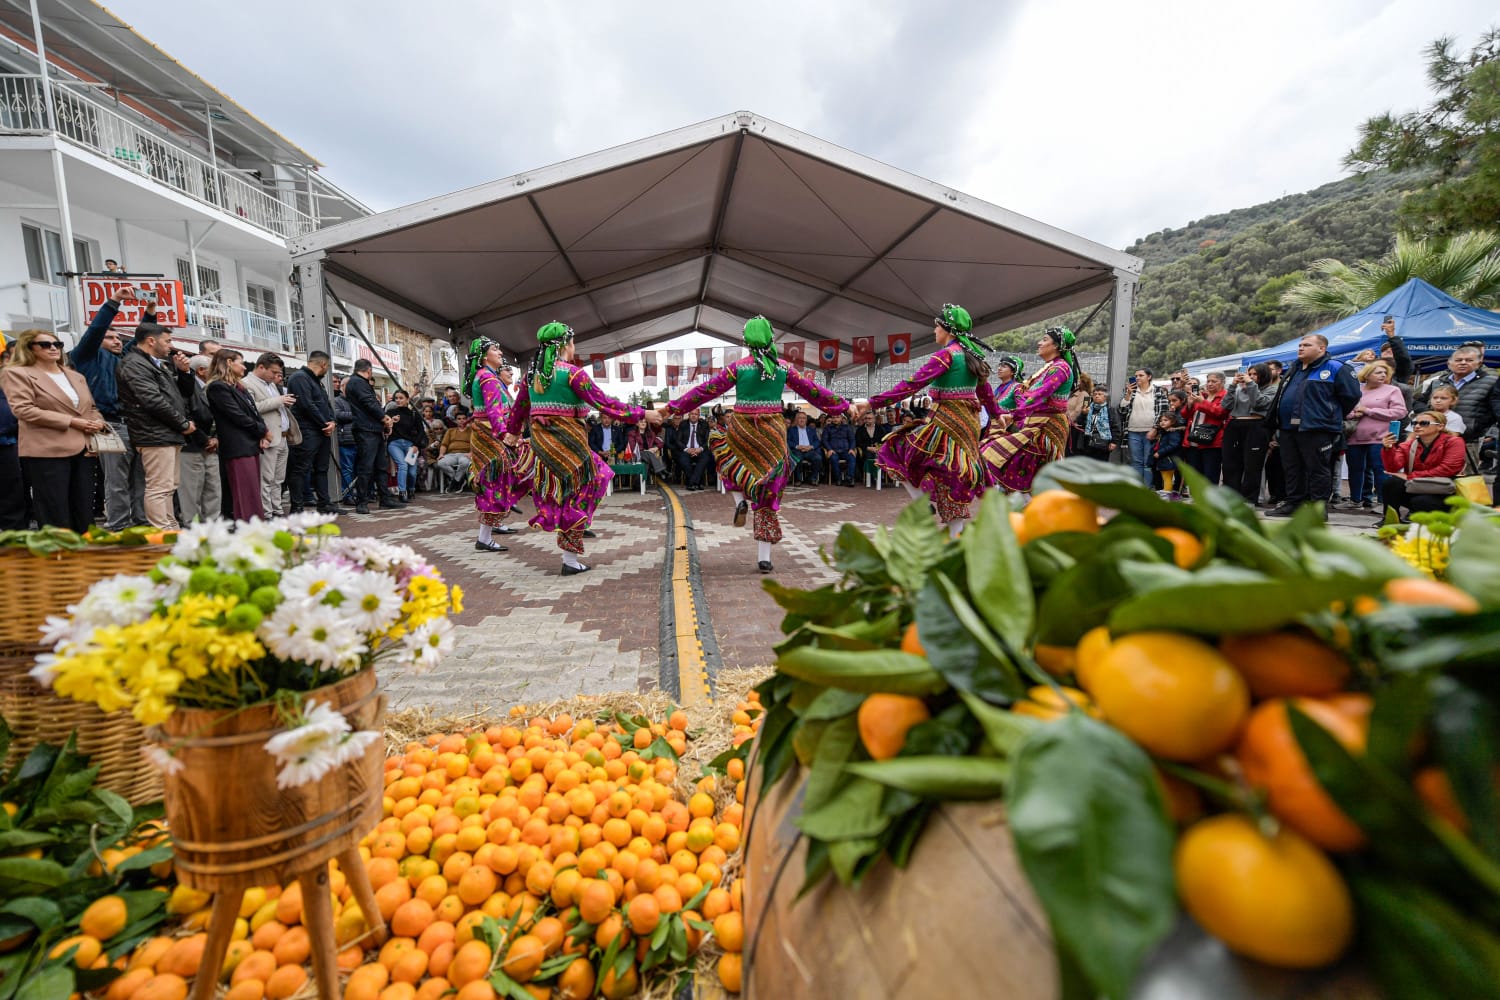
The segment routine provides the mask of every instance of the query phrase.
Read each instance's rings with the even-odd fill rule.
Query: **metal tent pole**
[[[322,259],[300,260],[295,265],[295,278],[302,305],[303,329],[306,351],[309,357],[314,350],[332,355],[325,292],[326,282],[324,276]],[[329,484],[329,496],[338,500],[343,498],[344,491],[341,477],[338,435],[336,430],[330,443]],[[333,396],[332,387],[333,368],[331,364],[322,379],[323,389],[331,401]]]
[[[62,235],[64,266],[68,276],[65,280],[68,291],[69,327],[75,336],[82,336],[84,309],[80,284],[76,279],[77,266],[63,156],[59,144],[56,116],[39,10],[37,0],[31,0],[30,8],[48,127],[52,133],[51,157]]]
[[[1118,397],[1127,382],[1129,343],[1135,295],[1138,287],[1138,277],[1128,273],[1117,271],[1113,296],[1113,311],[1107,362],[1107,384],[1112,395]]]

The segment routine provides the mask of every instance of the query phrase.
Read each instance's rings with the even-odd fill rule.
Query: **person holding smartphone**
[[[1154,478],[1153,443],[1149,436],[1161,414],[1169,410],[1168,395],[1165,387],[1153,386],[1151,369],[1143,366],[1135,368],[1133,380],[1127,387],[1119,406],[1119,424],[1124,427],[1130,463],[1148,487],[1152,485]]]

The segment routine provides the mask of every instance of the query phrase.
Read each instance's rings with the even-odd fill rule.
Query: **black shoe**
[[[1282,503],[1282,504],[1265,512],[1267,517],[1291,517],[1295,512],[1298,506],[1288,503]]]
[[[748,502],[742,500],[736,506],[733,518],[733,525],[736,527],[743,527],[746,522],[748,510]]]
[[[476,541],[474,546],[477,551],[498,552],[503,552],[508,551],[508,548],[493,541],[488,542]]]
[[[767,560],[762,560],[757,563],[757,567],[760,573],[765,574],[773,571],[773,566],[771,562]]]
[[[316,508],[317,513],[325,515],[337,515],[340,511],[336,505],[330,504],[319,504]]]
[[[597,538],[596,533],[589,529],[585,529],[583,532],[583,538]]]
[[[289,508],[289,514],[294,515],[303,513],[306,509],[305,506],[293,506]]]
[[[383,496],[379,501],[378,505],[379,509],[403,509],[404,505],[391,499]]]
[[[360,515],[368,515],[371,513],[367,504],[361,503],[352,508],[352,513]]]
[[[566,576],[577,575],[589,571],[591,567],[582,563],[577,567],[572,567],[564,564],[561,569],[561,575]]]

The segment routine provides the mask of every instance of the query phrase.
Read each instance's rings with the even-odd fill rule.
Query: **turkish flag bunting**
[[[590,355],[590,360],[592,368],[592,377],[597,380],[603,379],[607,379],[607,355],[598,353],[594,353]]]
[[[641,353],[643,373],[643,385],[650,386],[656,386],[658,377],[656,351],[647,351]]]
[[[789,341],[784,346],[784,356],[788,363],[801,368],[804,364],[804,357],[805,343],[801,341]]]
[[[666,368],[666,385],[669,387],[674,387],[678,385],[680,374],[680,365],[668,365]]]
[[[840,345],[837,340],[819,340],[818,367],[825,369],[836,369],[839,363]]]
[[[889,356],[891,364],[899,364],[909,361],[911,338],[911,333],[888,334],[888,348]]]
[[[632,380],[633,364],[628,361],[622,360],[618,362],[619,380],[628,382]]]
[[[869,336],[854,337],[852,351],[854,364],[873,364],[875,359],[874,336]]]

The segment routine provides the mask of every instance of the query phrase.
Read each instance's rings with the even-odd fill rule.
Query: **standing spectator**
[[[121,531],[131,526],[147,524],[144,502],[144,473],[140,456],[131,445],[129,430],[120,413],[116,372],[124,347],[123,338],[111,326],[123,301],[136,301],[133,286],[125,285],[117,292],[118,298],[111,298],[102,305],[69,356],[75,369],[86,378],[96,406],[115,433],[126,444],[124,453],[101,454],[98,459],[104,493],[105,525],[112,531]],[[150,303],[143,303],[143,321],[155,321]]]
[[[1275,416],[1270,409],[1278,396],[1284,368],[1281,362],[1273,360],[1265,363],[1270,371],[1271,381],[1261,387],[1262,397],[1269,397],[1267,404],[1267,444],[1265,468],[1265,477],[1267,497],[1266,505],[1273,508],[1283,503],[1286,495],[1286,480],[1284,466],[1279,456]]]
[[[1455,411],[1458,401],[1457,391],[1450,385],[1441,385],[1433,388],[1429,394],[1429,402],[1431,409],[1445,415],[1445,428],[1448,432],[1462,436],[1467,428],[1463,418]]]
[[[1176,474],[1178,466],[1178,458],[1181,453],[1184,433],[1182,422],[1176,413],[1169,411],[1162,414],[1151,434],[1153,467],[1161,476],[1167,499],[1176,501],[1182,497],[1176,487]]]
[[[344,379],[336,374],[333,378],[333,396],[332,403],[338,430],[338,458],[341,477],[341,489],[346,492],[354,481],[357,451],[353,432],[354,414],[344,394]]]
[[[228,349],[220,349],[211,360],[206,394],[214,419],[219,448],[221,487],[221,514],[227,520],[248,520],[266,516],[262,501],[260,455],[268,443],[267,427],[247,389],[242,385],[246,372],[241,353]]]
[[[198,353],[211,359],[221,349],[221,345],[216,340],[210,339],[205,339],[200,342],[199,346]]]
[[[61,366],[63,344],[55,334],[33,328],[17,334],[9,361],[0,372],[0,383],[17,422],[17,450],[26,486],[31,494],[34,514],[39,525],[65,527],[82,534],[91,525],[93,478],[86,451],[89,435],[103,430],[106,424],[94,403],[85,377]]]
[[[684,420],[675,428],[677,461],[686,489],[692,491],[705,489],[704,476],[710,466],[712,457],[708,449],[710,426],[708,421],[702,418],[701,410],[696,408],[689,412]]]
[[[421,419],[427,432],[427,446],[424,450],[424,455],[431,461],[436,461],[442,438],[449,427],[437,414],[437,403],[432,400],[425,400],[422,405]]]
[[[120,406],[134,447],[140,453],[145,475],[145,509],[148,522],[159,529],[176,530],[179,526],[174,515],[173,501],[179,479],[179,454],[187,436],[196,430],[177,387],[176,372],[167,360],[172,350],[170,329],[149,321],[138,327],[133,345],[119,363],[116,373]]]
[[[189,417],[197,427],[187,438],[179,457],[179,475],[178,498],[183,520],[187,524],[200,519],[207,521],[220,516],[222,508],[221,485],[217,439],[214,435],[214,423],[206,392],[206,377],[212,360],[203,354],[187,359],[188,372],[178,374],[177,384]]]
[[[284,362],[279,355],[267,352],[258,357],[252,372],[243,377],[243,386],[250,394],[268,429],[269,443],[260,456],[262,506],[267,517],[283,516],[282,489],[287,477],[289,446],[287,435],[291,421],[289,407],[296,402],[296,396],[282,391],[279,384]]]
[[[1302,336],[1297,348],[1298,362],[1282,381],[1269,415],[1278,432],[1278,449],[1285,473],[1287,492],[1281,505],[1268,512],[1269,516],[1290,516],[1302,502],[1326,500],[1332,493],[1334,447],[1342,432],[1343,416],[1359,401],[1360,389],[1352,368],[1327,355],[1327,338],[1317,333]]]
[[[1379,358],[1391,364],[1393,369],[1393,384],[1407,387],[1404,394],[1409,406],[1411,394],[1410,383],[1415,370],[1410,354],[1402,338],[1397,335],[1394,317],[1386,314],[1380,327],[1387,341],[1380,346]]]
[[[384,454],[384,433],[389,424],[373,388],[372,363],[367,359],[361,358],[355,362],[353,376],[345,382],[345,394],[353,413],[353,427],[356,450],[355,473],[355,513],[369,514],[368,503],[378,500],[381,509],[400,509],[400,505],[378,484],[376,471],[378,458]]]
[[[1221,475],[1224,426],[1228,419],[1230,410],[1227,401],[1226,378],[1224,372],[1211,372],[1206,377],[1204,387],[1195,394],[1191,394],[1183,412],[1187,425],[1184,456],[1189,464],[1213,485],[1218,485]],[[1201,440],[1194,440],[1195,431]]]
[[[18,422],[4,392],[3,379],[0,379],[0,530],[25,530],[28,525],[28,503],[18,451]],[[9,361],[14,345],[7,343],[0,350],[0,369]]]
[[[1413,434],[1404,442],[1398,443],[1396,436],[1388,433],[1383,438],[1381,456],[1385,473],[1381,497],[1388,510],[1415,512],[1444,510],[1446,498],[1455,492],[1451,482],[1445,486],[1434,484],[1435,492],[1418,491],[1412,480],[1455,477],[1461,474],[1468,459],[1462,437],[1445,431],[1446,420],[1440,412],[1428,411],[1416,416],[1412,422]]]
[[[1165,387],[1154,387],[1152,383],[1153,374],[1150,368],[1138,367],[1134,374],[1134,381],[1128,386],[1119,408],[1119,422],[1124,426],[1131,465],[1141,477],[1145,485],[1150,486],[1154,479],[1150,433],[1154,430],[1162,413],[1168,410],[1168,395]]]
[[[1429,382],[1424,393],[1412,403],[1414,412],[1431,409],[1430,395],[1438,386],[1449,385],[1457,392],[1458,401],[1453,410],[1464,420],[1465,429],[1462,435],[1471,467],[1477,468],[1480,446],[1486,432],[1500,414],[1500,393],[1495,392],[1500,385],[1495,373],[1481,367],[1482,348],[1465,344],[1453,351],[1448,362],[1448,370]]]
[[[322,381],[331,366],[331,357],[324,351],[311,351],[305,366],[292,374],[287,381],[288,392],[293,398],[292,415],[299,427],[301,440],[291,450],[288,461],[291,512],[296,513],[315,502],[318,514],[336,513],[337,509],[328,493],[328,470],[333,439],[338,427],[332,403],[323,387]]]
[[[820,438],[817,430],[809,425],[807,413],[797,409],[792,428],[787,429],[787,442],[789,451],[794,463],[794,477],[800,481],[816,484],[821,478],[822,468],[822,454]]]
[[[1107,386],[1095,385],[1092,390],[1090,403],[1080,414],[1076,427],[1079,433],[1080,453],[1100,461],[1108,461],[1117,448],[1120,435],[1120,423],[1116,410],[1109,405]]]
[[[411,407],[409,394],[404,390],[397,390],[393,395],[392,402],[386,409],[387,418],[391,420],[387,449],[388,455],[396,470],[397,493],[402,500],[410,502],[415,494],[417,482],[419,451],[418,444],[426,441],[426,428]]]
[[[856,467],[855,454],[855,436],[842,413],[828,415],[827,425],[822,432],[821,439],[824,454],[832,466],[833,478],[841,485],[854,488]]]
[[[1259,503],[1262,473],[1265,466],[1269,435],[1264,424],[1273,399],[1270,383],[1272,377],[1269,366],[1263,363],[1235,374],[1229,418],[1223,433],[1223,484],[1239,493],[1251,504]]]
[[[1392,421],[1399,421],[1406,417],[1407,409],[1399,388],[1391,384],[1392,368],[1384,362],[1375,362],[1366,374],[1359,400],[1346,416],[1358,421],[1346,441],[1351,504],[1373,511],[1375,498],[1381,491],[1384,477],[1381,467],[1382,443]],[[1374,493],[1367,493],[1366,468],[1374,469]]]

